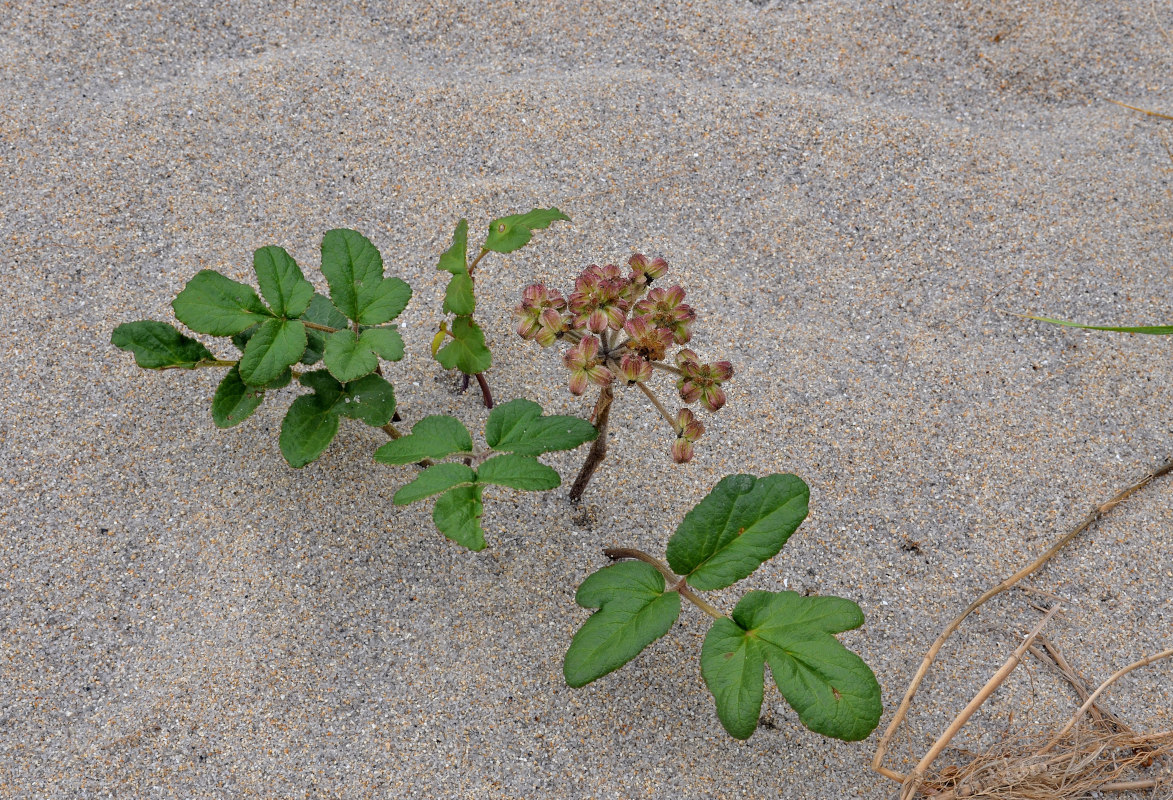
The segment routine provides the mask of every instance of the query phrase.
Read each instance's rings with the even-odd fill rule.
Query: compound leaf
[[[394,328],[369,328],[362,331],[359,337],[359,343],[368,347],[378,356],[389,361],[397,361],[402,359],[405,350],[403,341],[399,333]]]
[[[249,385],[263,385],[279,377],[289,367],[300,360],[307,346],[306,328],[299,320],[267,319],[248,341],[239,364],[241,378]]]
[[[764,657],[758,644],[746,635],[746,631],[729,619],[723,618],[715,621],[705,638],[701,656],[702,675],[709,690],[714,697],[719,718],[726,731],[736,739],[746,739],[753,733],[759,720],[764,691]]]
[[[283,455],[291,467],[300,468],[318,458],[336,435],[339,424],[339,416],[332,410],[333,402],[317,393],[297,397],[290,406],[281,427],[279,443]]]
[[[411,434],[384,444],[375,453],[374,458],[381,463],[397,465],[416,463],[425,459],[439,459],[454,453],[470,453],[474,450],[472,440],[468,431],[460,421],[451,416],[433,415],[421,419],[412,429]]]
[[[347,382],[333,408],[335,412],[343,416],[360,421],[374,427],[381,427],[392,420],[396,406],[396,402],[393,386],[381,376],[376,374],[370,374],[357,380]]]
[[[178,320],[196,332],[219,336],[232,336],[272,316],[251,287],[232,280],[213,270],[202,270],[195,275],[171,304]]]
[[[679,616],[682,601],[678,592],[665,590],[665,579],[658,570],[646,563],[634,561],[620,563],[597,571],[585,580],[576,594],[576,602],[584,608],[599,608],[575,634],[564,661],[564,676],[569,687],[581,687],[628,663],[650,644],[668,631]]]
[[[490,414],[485,428],[486,440],[489,446],[496,450],[513,452],[520,455],[534,456],[547,452],[571,449],[596,438],[598,433],[594,426],[579,418],[559,415],[543,416],[541,406],[535,402],[520,398],[495,407]]]
[[[702,652],[702,674],[717,703],[718,714],[730,735],[746,739],[755,729],[762,699],[763,663],[768,663],[777,686],[805,726],[819,734],[850,741],[864,739],[877,726],[881,712],[881,691],[873,673],[858,656],[845,648],[832,634],[857,627],[865,621],[858,605],[838,597],[803,597],[794,592],[753,592],[748,593],[736,606],[731,619],[718,620],[709,631]]]
[[[1173,325],[1149,326],[1099,326],[1082,324],[1061,320],[1028,315],[1016,315],[1031,319],[1064,326],[1093,330],[1117,332],[1134,333],[1150,335],[1173,335]]]
[[[212,403],[212,416],[217,427],[224,428],[232,427],[247,419],[264,400],[264,388],[246,385],[240,377],[238,366],[233,366],[222,379],[214,395]]]
[[[323,295],[315,293],[306,311],[301,315],[300,319],[340,330],[346,328],[348,324],[347,318]],[[307,349],[301,360],[303,364],[311,365],[321,361],[325,348],[327,333],[307,328]]]
[[[352,330],[347,329],[334,332],[327,337],[323,359],[328,370],[337,380],[345,382],[373,373],[378,365],[378,358],[368,345],[360,341]]]
[[[561,482],[559,474],[552,468],[538,462],[535,458],[513,454],[503,454],[489,459],[482,463],[476,473],[479,483],[489,483],[527,491],[541,491],[557,488]]]
[[[556,220],[569,220],[569,218],[554,207],[547,209],[536,208],[523,214],[512,215],[495,219],[490,223],[489,232],[484,245],[484,249],[501,253],[512,252],[522,247],[531,240],[533,230],[546,228]]]
[[[686,577],[691,585],[702,590],[713,590],[726,587],[748,576],[765,561],[777,554],[808,513],[809,488],[798,476],[774,474],[759,479],[749,475],[730,475],[722,479],[706,497],[687,513],[667,546],[666,555],[670,566],[677,573]]]
[[[843,646],[832,634],[856,628],[864,623],[863,613],[855,603],[839,597],[805,597],[790,591],[777,593],[756,591],[749,593],[739,602],[732,615],[739,626],[753,633],[762,648],[777,686],[807,728],[820,734],[849,741],[865,739],[877,725],[882,711],[880,687],[873,673],[860,657]]]
[[[405,308],[411,296],[411,287],[399,278],[383,278],[383,261],[378,251],[370,241],[356,231],[345,229],[336,229],[327,232],[322,241],[322,271],[327,280],[333,304],[350,319],[362,324],[377,325],[391,320]]]
[[[471,467],[456,463],[444,463],[431,466],[421,472],[416,479],[400,488],[393,497],[393,504],[398,505],[405,505],[460,486],[476,483],[476,473]]]
[[[443,304],[443,311],[454,314],[465,316],[473,314],[475,310],[475,301],[474,286],[471,276],[466,273],[458,273],[451,278],[447,287]]]
[[[162,322],[146,320],[121,324],[112,331],[111,342],[114,346],[133,353],[137,365],[142,368],[159,369],[173,367],[193,369],[204,361],[216,361],[215,357],[202,343],[182,333],[172,325]]]
[[[461,316],[454,319],[450,330],[452,338],[435,354],[435,358],[447,369],[457,368],[465,374],[474,375],[488,370],[492,363],[491,353],[485,344],[483,330],[469,317]]]
[[[482,487],[478,485],[456,487],[441,495],[437,500],[433,513],[433,520],[436,526],[447,538],[473,551],[483,550],[485,546],[484,534],[480,522],[483,512]]]
[[[468,225],[467,220],[462,218],[455,227],[450,248],[440,256],[437,269],[447,271],[455,275],[463,274],[467,275],[468,271],[467,264],[467,233]]]
[[[254,251],[254,268],[262,295],[269,305],[275,315],[283,317],[298,317],[307,309],[314,295],[313,286],[304,277],[297,263],[283,248],[276,246],[265,246]]]

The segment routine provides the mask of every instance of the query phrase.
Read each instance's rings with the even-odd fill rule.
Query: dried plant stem
[[[605,457],[607,449],[607,437],[609,416],[613,399],[613,389],[608,386],[602,388],[593,413],[594,421],[598,434],[592,445],[569,494],[570,499],[576,502],[580,500],[594,473]]]
[[[1005,680],[1021,661],[1024,654],[1045,625],[1061,608],[1055,605],[1044,617],[1011,655],[1000,669],[991,677],[978,693],[945,730],[917,765],[903,781],[901,800],[908,800],[916,794],[925,773],[937,757],[984,702]]]
[[[873,769],[888,778],[903,783],[906,776],[883,766],[883,760],[893,735],[905,718],[916,692],[944,643],[958,628],[968,615],[993,597],[1011,588],[1021,580],[1039,569],[1074,538],[1083,532],[1131,495],[1157,478],[1173,471],[1173,459],[1118,493],[1108,501],[1094,508],[1081,523],[1061,538],[1039,557],[1018,572],[984,593],[952,621],[938,637],[926,654],[917,672],[913,678],[894,716],[878,744],[872,765]]]
[[[1157,653],[1147,656],[1119,670],[1101,684],[1075,713],[1072,718],[1052,739],[1048,744],[1038,751],[1038,755],[1044,755],[1053,749],[1066,734],[1073,728],[1083,715],[1094,703],[1097,697],[1113,683],[1121,677],[1138,668],[1149,665],[1166,658],[1173,656],[1173,647]]]

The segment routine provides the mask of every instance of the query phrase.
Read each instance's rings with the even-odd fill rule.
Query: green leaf
[[[723,618],[715,621],[705,638],[701,655],[702,675],[709,690],[714,697],[719,718],[726,731],[736,739],[747,739],[757,727],[764,693],[764,656],[756,642],[746,636],[746,632],[730,619]]]
[[[476,483],[476,473],[471,467],[456,463],[443,463],[431,466],[421,472],[417,478],[399,489],[393,497],[393,504],[398,505],[405,505],[431,496],[455,487],[468,485]]]
[[[1173,325],[1151,326],[1101,326],[1087,325],[1061,320],[1028,315],[1015,315],[1031,319],[1059,325],[1093,330],[1132,333],[1151,335],[1173,335]]]
[[[732,736],[746,739],[756,726],[762,696],[762,663],[768,663],[776,685],[806,727],[819,734],[850,741],[866,738],[877,725],[882,711],[880,687],[869,667],[831,635],[863,625],[863,614],[855,603],[838,597],[804,597],[794,592],[753,592],[748,593],[737,605],[730,620],[718,620],[710,630],[702,650],[702,673],[716,700],[720,719]]]
[[[489,483],[527,491],[541,491],[557,488],[561,482],[559,474],[553,469],[538,462],[535,458],[513,454],[503,454],[489,459],[482,463],[476,473],[478,482]]]
[[[194,331],[217,336],[231,336],[273,316],[251,287],[232,280],[214,270],[202,270],[193,277],[171,304],[178,320]]]
[[[382,257],[372,243],[356,231],[345,229],[327,231],[322,243],[322,271],[326,278],[334,305],[350,319],[362,324],[377,325],[391,320],[405,308],[411,296],[411,288],[399,278],[384,278]]]
[[[765,561],[777,554],[808,513],[809,487],[797,476],[776,474],[758,479],[749,475],[730,475],[722,479],[706,497],[687,513],[667,546],[666,554],[670,567],[697,589],[712,590],[726,587],[748,576]]]
[[[262,294],[275,315],[283,317],[298,317],[307,309],[314,295],[313,286],[304,277],[297,263],[283,248],[276,246],[267,246],[256,250],[254,254],[254,268]]]
[[[317,393],[300,396],[293,401],[282,423],[279,439],[280,450],[291,467],[300,468],[318,458],[336,435],[339,424],[339,416],[332,411],[333,403]]]
[[[478,485],[453,488],[438,498],[433,513],[433,520],[436,526],[447,538],[473,551],[479,551],[485,548],[485,540],[480,520],[483,513],[482,488]]]
[[[491,354],[485,343],[483,331],[470,317],[459,316],[454,319],[451,329],[452,337],[434,356],[447,369],[457,368],[465,374],[474,375],[488,370],[492,361]]]
[[[389,361],[397,361],[403,358],[404,352],[404,343],[399,333],[394,328],[369,328],[362,331],[359,337],[359,343],[368,347],[378,356]]]
[[[346,329],[330,334],[327,338],[323,359],[326,367],[336,379],[343,382],[356,379],[374,372],[378,365],[378,358],[368,345],[360,341],[352,330]]]
[[[465,316],[473,314],[475,308],[474,284],[470,275],[465,273],[455,275],[451,278],[446,289],[445,299],[443,303],[443,311]]]
[[[397,405],[392,385],[384,378],[376,374],[371,374],[357,380],[346,383],[340,396],[333,406],[333,410],[340,415],[363,422],[374,427],[381,427],[392,420]]]
[[[436,269],[447,271],[455,275],[463,274],[467,275],[468,271],[467,262],[467,233],[468,225],[467,220],[462,218],[455,227],[450,248],[441,255]]]
[[[665,580],[658,570],[646,563],[633,561],[620,563],[597,571],[585,580],[576,594],[576,602],[586,608],[598,608],[574,636],[565,658],[563,671],[567,684],[572,687],[581,687],[628,663],[650,644],[668,631],[679,616],[682,601],[678,592],[665,590]]]
[[[460,421],[451,416],[433,415],[422,419],[413,426],[411,434],[384,444],[375,452],[374,459],[382,463],[396,465],[416,463],[425,459],[439,459],[455,453],[472,453],[473,445],[469,432]]]
[[[263,385],[277,378],[289,367],[301,358],[307,346],[306,328],[299,320],[270,319],[265,321],[249,340],[239,363],[241,377],[248,385]]]
[[[517,399],[495,407],[490,414],[485,429],[487,445],[496,450],[509,451],[522,455],[536,456],[546,452],[571,449],[596,438],[598,433],[594,426],[579,418],[568,416],[541,416],[542,409],[538,403],[524,399]]]
[[[315,294],[307,310],[301,315],[300,319],[341,330],[348,326],[348,320],[342,313],[335,308],[328,298],[320,294]],[[303,364],[312,365],[321,360],[324,352],[327,333],[307,328],[307,349],[301,360]]]
[[[204,361],[216,361],[215,356],[200,342],[185,335],[168,323],[146,320],[120,324],[112,332],[111,343],[118,348],[132,352],[139,367],[149,369],[160,369],[169,367],[194,368]]]
[[[570,219],[554,207],[547,209],[536,208],[526,213],[498,218],[490,223],[489,232],[484,245],[484,249],[502,253],[512,252],[522,247],[531,240],[533,230],[547,228],[553,221]]]
[[[246,385],[240,377],[238,367],[234,366],[224,377],[216,390],[212,403],[212,416],[217,427],[226,428],[236,425],[248,418],[260,405],[264,398],[264,388]]]

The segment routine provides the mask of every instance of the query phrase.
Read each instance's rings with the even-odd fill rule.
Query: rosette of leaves
[[[278,443],[289,465],[299,468],[318,458],[333,438],[343,416],[377,427],[389,425],[396,409],[393,386],[380,374],[380,359],[396,361],[404,356],[404,343],[392,322],[406,306],[413,292],[405,281],[384,275],[382,256],[371,242],[355,230],[339,229],[326,232],[321,245],[322,270],[329,288],[329,297],[316,292],[293,258],[282,247],[268,246],[255,250],[253,264],[260,292],[211,269],[197,272],[171,304],[177,319],[196,333],[228,338],[241,353],[238,359],[219,359],[201,343],[166,322],[140,321],[119,325],[111,335],[114,346],[133,352],[139,367],[154,369],[221,367],[228,369],[213,398],[212,415],[217,427],[231,427],[244,421],[261,405],[267,391],[287,386],[295,378],[312,393],[295,398],[284,419]],[[322,362],[323,368],[305,374],[294,367]]]
[[[398,490],[393,499],[394,505],[405,505],[438,495],[432,518],[438,529],[451,540],[474,551],[485,548],[484,533],[480,522],[483,512],[483,492],[486,487],[499,486],[528,491],[541,491],[556,488],[562,483],[557,471],[537,460],[542,453],[571,449],[595,438],[596,429],[580,418],[565,416],[544,416],[539,404],[524,399],[517,399],[494,408],[487,420],[484,434],[487,448],[476,450],[469,430],[458,420],[449,416],[428,416],[416,423],[410,434],[386,443],[375,452],[375,460],[392,465],[420,464],[425,467],[415,479]]]
[[[627,272],[614,264],[588,266],[576,277],[573,291],[567,296],[540,283],[527,286],[514,313],[517,334],[546,348],[560,342],[571,346],[562,353],[562,362],[569,372],[568,387],[572,394],[581,395],[592,385],[600,388],[591,417],[600,432],[571,488],[570,499],[579,500],[606,453],[610,413],[615,387],[638,388],[674,432],[670,451],[675,462],[683,463],[693,459],[695,443],[703,436],[706,427],[687,406],[672,412],[652,388],[654,374],[667,374],[681,403],[697,404],[714,414],[727,403],[723,385],[734,376],[730,361],[702,362],[694,350],[681,346],[691,341],[696,315],[680,285],[651,288],[668,270],[667,261],[637,253],[629,258]],[[671,359],[668,352],[678,347]]]
[[[564,676],[570,687],[582,687],[627,664],[672,627],[681,612],[682,600],[688,600],[714,618],[701,650],[701,674],[715,701],[717,715],[726,731],[737,739],[747,739],[757,727],[763,701],[766,670],[803,725],[820,734],[844,740],[862,740],[877,726],[881,712],[881,690],[873,673],[861,658],[842,645],[834,635],[863,625],[863,613],[855,603],[839,597],[804,596],[794,592],[749,591],[726,616],[696,593],[731,587],[778,553],[808,514],[809,488],[797,476],[774,474],[759,479],[749,475],[727,475],[685,517],[668,543],[665,562],[634,549],[607,550],[610,557],[632,559],[598,570],[582,583],[575,598],[580,606],[596,610],[574,636],[564,661]]]
[[[468,222],[462,218],[455,227],[450,248],[440,256],[437,269],[451,273],[443,304],[443,311],[454,316],[443,321],[433,341],[432,354],[445,369],[459,369],[464,375],[464,389],[468,386],[469,377],[477,377],[487,409],[493,406],[491,391],[483,374],[491,367],[492,357],[482,329],[473,318],[476,307],[474,272],[481,259],[490,252],[509,253],[519,249],[530,241],[534,230],[547,228],[553,221],[570,219],[554,207],[548,209],[536,208],[526,213],[501,217],[491,221],[485,242],[473,262],[468,263]]]

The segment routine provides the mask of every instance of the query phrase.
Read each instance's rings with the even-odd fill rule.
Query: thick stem
[[[594,473],[605,457],[607,449],[607,437],[609,416],[613,398],[613,391],[611,386],[602,388],[594,410],[595,424],[598,434],[592,445],[569,494],[571,500],[576,502],[580,500]]]
[[[232,367],[237,365],[238,361],[214,359],[211,360],[205,359],[196,362],[192,365],[168,365],[157,368],[159,371],[174,369],[195,369],[213,367]]]
[[[676,591],[714,619],[719,619],[728,616],[696,594],[687,584],[685,578],[678,578],[667,565],[658,559],[643,551],[633,548],[605,548],[604,553],[607,557],[616,560],[628,558],[642,561],[655,567],[665,578],[668,591]]]
[[[660,369],[674,374],[681,377],[684,373],[678,368],[659,361],[651,361],[651,366],[656,369]]]
[[[491,410],[494,406],[493,398],[488,384],[482,373],[475,373],[475,377],[481,390],[485,407]]]

